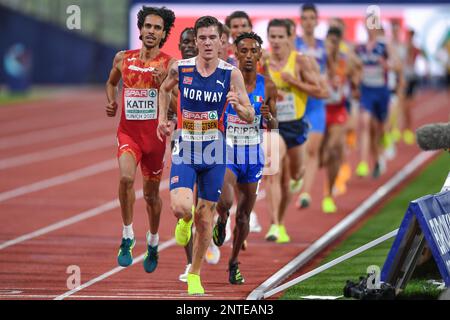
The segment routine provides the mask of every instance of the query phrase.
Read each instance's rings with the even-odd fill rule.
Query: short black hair
[[[206,27],[215,26],[217,27],[219,34],[220,38],[222,35],[223,31],[223,27],[222,23],[218,21],[218,19],[212,16],[205,16],[198,18],[196,22],[194,28],[194,34],[196,38],[197,36],[198,29]]]
[[[259,45],[261,48],[263,41],[259,35],[253,32],[245,32],[241,34],[235,39],[234,44],[237,47],[240,41],[244,40],[245,39],[252,39],[256,41]]]
[[[270,28],[272,27],[279,26],[284,27],[286,28],[288,37],[292,36],[291,35],[291,32],[289,23],[285,20],[287,19],[272,19],[271,21],[270,19],[267,29],[267,33],[268,33]]]
[[[191,27],[186,27],[180,34],[179,42],[182,42],[182,37],[184,33],[190,32],[194,33],[194,29]]]
[[[334,35],[340,39],[342,38],[342,32],[340,28],[336,27],[330,27],[328,30],[327,34],[327,38],[329,36]]]
[[[316,15],[317,17],[318,13],[316,6],[312,3],[306,3],[304,4],[303,4],[301,8],[301,12],[304,12],[309,10],[313,11]]]
[[[229,29],[230,27],[231,29],[231,20],[235,19],[236,18],[246,18],[251,28],[253,27],[252,22],[250,18],[246,12],[242,11],[235,11],[226,17],[225,23]]]
[[[171,30],[174,25],[175,19],[175,15],[173,11],[165,7],[157,8],[159,7],[151,7],[143,6],[141,10],[138,12],[137,19],[138,17],[137,25],[140,31],[144,24],[145,18],[149,15],[156,15],[162,18],[164,22],[164,31],[166,31],[166,35],[161,41],[158,48],[161,48],[167,40]],[[138,37],[142,40],[142,36]]]

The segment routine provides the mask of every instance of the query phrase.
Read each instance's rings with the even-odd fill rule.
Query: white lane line
[[[81,290],[86,288],[111,276],[121,271],[126,268],[121,267],[117,267],[89,281],[84,284],[57,297],[53,300],[62,300]],[[161,251],[172,246],[176,243],[174,237],[172,239],[163,243],[160,247],[159,251]],[[266,195],[264,190],[259,192],[256,201],[264,199]],[[141,254],[137,259],[133,261],[133,264],[137,263],[143,260],[145,254]]]
[[[95,132],[110,128],[112,127],[110,123],[96,121],[77,123],[59,127],[39,130],[18,135],[13,135],[6,137],[0,139],[0,150],[22,146],[30,145],[37,143],[52,141],[64,138],[72,137],[77,135]]]
[[[98,138],[63,146],[45,150],[43,151],[39,151],[9,158],[0,159],[0,170],[29,164],[41,161],[48,160],[60,157],[72,155],[88,151],[94,150],[101,147],[112,146],[114,145],[115,139],[114,135],[105,135]]]
[[[397,186],[406,179],[422,165],[436,154],[436,152],[421,152],[383,185],[378,188],[371,196],[364,201],[348,215],[332,228],[328,231],[301,253],[261,284],[248,295],[247,300],[258,300],[264,298],[265,294],[283,281],[304,265],[341,235],[356,222],[362,217],[375,205]]]
[[[119,266],[115,268],[79,286],[78,287],[64,293],[64,294],[58,296],[53,300],[61,300],[72,295],[77,292],[88,287],[109,277],[125,269],[124,267]],[[159,252],[160,252],[171,246],[175,245],[175,239],[173,238],[169,240],[162,243],[159,247]],[[133,265],[140,262],[144,260],[145,252],[133,260],[132,266]]]
[[[57,176],[47,179],[43,180],[27,185],[22,186],[17,188],[0,193],[0,202],[2,202],[14,198],[27,194],[74,181],[83,178],[103,172],[110,170],[118,166],[117,164],[117,160],[108,160],[70,172],[69,173]]]
[[[120,207],[119,199],[116,199],[94,208],[80,213],[67,219],[65,219],[45,227],[32,232],[7,241],[0,244],[0,251],[6,248],[40,236],[47,234],[51,232],[68,226],[76,223],[104,213],[116,208]],[[168,179],[161,181],[160,191],[168,189],[169,184],[169,180]],[[136,192],[136,200],[143,198],[143,190],[141,189]]]

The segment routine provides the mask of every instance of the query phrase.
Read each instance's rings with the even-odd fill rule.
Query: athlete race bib
[[[125,116],[127,120],[152,120],[157,119],[158,113],[157,107],[158,97],[158,93],[157,89],[139,89],[125,88],[124,95],[124,100]]]
[[[240,119],[237,115],[233,115],[229,114],[227,118],[227,129],[226,133],[227,139],[227,143],[231,145],[256,145],[261,143],[260,124],[261,119],[261,115],[255,115],[254,122],[250,124]]]
[[[182,139],[185,141],[213,141],[219,139],[218,120],[218,114],[216,110],[212,111],[199,112],[195,112],[183,110],[182,117]]]
[[[282,101],[277,101],[276,105],[277,111],[277,118],[280,122],[284,122],[296,120],[297,119],[297,115],[295,105],[295,99],[293,94],[291,93],[285,93],[284,98]]]
[[[363,76],[362,83],[367,86],[370,87],[383,87],[385,84],[385,80],[384,71],[382,67],[378,65],[365,65],[363,71]]]

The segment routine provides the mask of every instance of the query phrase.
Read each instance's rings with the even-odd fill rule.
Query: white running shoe
[[[216,264],[219,262],[220,258],[220,250],[211,240],[211,242],[206,252],[205,257],[206,260],[208,264]]]
[[[258,233],[262,231],[262,228],[258,221],[258,219],[256,214],[253,210],[250,215],[249,228],[249,232],[256,233]]]
[[[187,263],[186,268],[184,273],[179,275],[179,280],[183,282],[187,282],[187,276],[191,266],[191,264],[188,264]]]

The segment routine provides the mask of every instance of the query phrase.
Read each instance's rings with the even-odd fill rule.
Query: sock
[[[157,246],[159,242],[159,237],[158,233],[154,234],[153,235],[150,231],[149,234],[148,232],[149,236],[147,239],[148,246],[149,245],[153,247]]]
[[[123,225],[123,238],[127,239],[132,239],[134,238],[134,234],[132,224],[131,224],[127,226]]]

